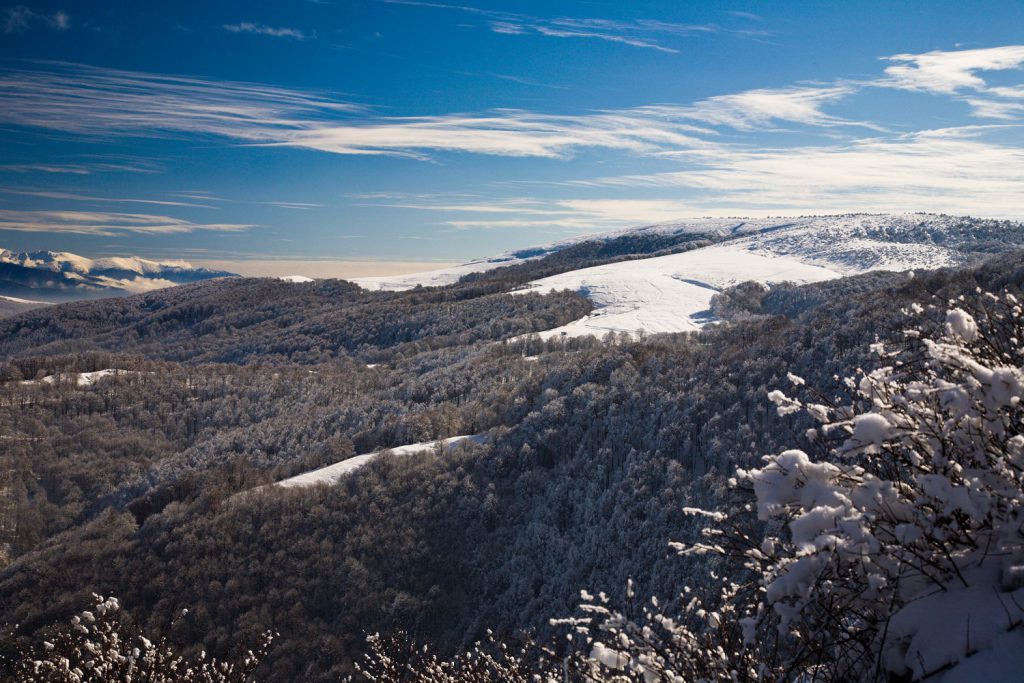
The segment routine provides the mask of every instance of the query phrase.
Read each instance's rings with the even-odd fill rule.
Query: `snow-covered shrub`
[[[367,637],[369,648],[363,661],[356,665],[360,680],[367,680],[376,683],[489,683],[496,680],[505,683],[537,683],[560,680],[551,676],[535,677],[534,673],[542,667],[538,660],[538,652],[530,642],[516,648],[497,641],[489,633],[486,641],[476,643],[473,648],[450,659],[440,658],[426,646],[419,646],[402,631],[388,636],[373,634]]]
[[[767,641],[762,648],[747,648],[747,638],[756,624],[745,616],[742,607],[750,602],[745,596],[747,586],[711,574],[718,591],[692,591],[687,587],[681,596],[681,606],[666,609],[655,597],[639,605],[631,581],[627,587],[627,607],[620,611],[611,607],[609,598],[603,593],[595,597],[582,591],[581,617],[553,620],[570,627],[569,640],[578,649],[576,654],[565,659],[566,665],[577,675],[571,680],[669,682],[756,680],[772,669],[772,649]]]
[[[253,673],[266,655],[272,640],[272,634],[266,632],[255,650],[240,650],[238,656],[228,660],[208,659],[204,653],[192,659],[174,651],[164,639],[152,640],[146,637],[136,623],[124,614],[116,598],[94,595],[95,606],[73,617],[68,625],[58,630],[31,650],[21,652],[15,667],[15,680],[25,683],[127,683],[131,682],[162,683],[240,683],[253,680]]]
[[[1024,670],[1024,372],[1024,312],[1016,297],[984,294],[975,303],[951,302],[943,321],[929,330],[909,330],[905,346],[893,352],[876,343],[881,367],[845,381],[846,398],[791,398],[776,390],[769,395],[782,415],[804,410],[821,425],[807,434],[817,446],[815,458],[798,449],[764,457],[763,467],[737,471],[733,487],[751,494],[746,504],[724,512],[691,511],[711,518],[702,543],[674,546],[683,554],[731,555],[741,557],[745,570],[726,580],[713,576],[702,600],[685,593],[672,619],[653,603],[635,615],[609,609],[606,600],[587,600],[580,619],[567,620],[588,656],[589,677],[600,680],[685,681],[700,680],[931,680],[1014,679]],[[741,530],[740,518],[754,511],[765,527],[764,536]],[[789,377],[800,392],[810,394],[799,377]]]

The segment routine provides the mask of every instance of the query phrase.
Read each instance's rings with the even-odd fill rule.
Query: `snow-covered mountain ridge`
[[[185,261],[156,261],[135,257],[112,257],[93,259],[66,252],[43,251],[15,252],[0,248],[0,294],[51,302],[135,293],[206,279],[234,275],[227,272],[194,267]]]
[[[785,281],[808,283],[876,270],[907,271],[965,265],[990,254],[1024,245],[1024,226],[1020,223],[921,213],[899,214],[857,214],[768,219],[700,219],[654,225],[598,235],[584,236],[465,264],[455,268],[394,278],[370,278],[357,281],[364,287],[376,289],[406,289],[420,284],[427,286],[452,283],[465,274],[531,261],[586,241],[607,241],[627,236],[701,234],[715,240],[716,244],[680,253],[624,261],[564,272],[530,282],[523,291],[575,290],[590,298],[597,308],[591,315],[543,335],[602,335],[608,332],[673,332],[694,330],[713,320],[707,310],[714,293],[744,281],[757,281],[768,286]]]

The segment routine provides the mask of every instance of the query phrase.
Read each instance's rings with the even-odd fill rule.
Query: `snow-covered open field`
[[[796,259],[782,256],[766,256],[730,246],[716,246],[668,256],[609,264],[560,274],[532,282],[526,291],[548,292],[567,289],[581,292],[595,304],[593,314],[564,326],[541,333],[544,338],[565,334],[569,336],[603,335],[609,332],[637,332],[658,333],[696,330],[711,319],[708,310],[712,296],[720,290],[747,280],[755,280],[768,284],[786,281],[809,283],[840,277],[840,273],[830,269],[803,263]]]
[[[367,464],[384,451],[377,451],[352,457],[334,464],[295,476],[275,483],[274,485],[287,488],[304,487],[314,486],[320,484],[332,484],[336,482],[342,477]],[[438,447],[448,448],[463,442],[482,443],[486,437],[479,435],[463,435],[436,441],[423,442],[387,449],[395,455],[406,456],[426,452]]]
[[[388,278],[366,278],[355,281],[365,288],[395,290],[451,284],[466,274],[529,261],[587,240],[608,240],[625,235],[664,235],[701,233],[724,240],[718,244],[678,254],[622,262],[571,271],[531,282],[523,291],[547,292],[567,289],[580,292],[595,304],[595,312],[566,326],[544,332],[542,337],[595,335],[602,336],[608,332],[647,333],[691,331],[713,321],[707,310],[712,296],[719,290],[751,279],[769,286],[786,281],[804,284],[875,270],[903,271],[961,265],[970,258],[960,247],[973,228],[972,219],[933,214],[853,215],[766,219],[700,219],[654,225],[598,235],[585,235],[539,247],[475,261],[453,268]]]

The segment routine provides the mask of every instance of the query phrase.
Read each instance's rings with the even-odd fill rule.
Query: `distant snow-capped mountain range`
[[[82,299],[97,298],[144,292],[164,287],[207,279],[235,275],[228,272],[195,267],[184,261],[156,261],[133,257],[115,257],[92,259],[66,252],[43,251],[27,252],[14,252],[0,248],[0,296],[22,299],[32,302],[53,303]]]

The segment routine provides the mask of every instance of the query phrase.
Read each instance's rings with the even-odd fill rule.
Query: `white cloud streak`
[[[319,208],[323,208],[327,205],[317,203],[297,202],[280,201],[276,202],[257,202],[260,204],[283,209],[305,211]]]
[[[956,51],[936,51],[920,54],[903,54],[882,58],[894,64],[885,69],[886,77],[876,81],[871,85],[942,95],[952,95],[964,100],[971,108],[973,115],[982,118],[1005,120],[1019,119],[1024,112],[1024,105],[1014,101],[1024,97],[1024,85],[1004,86],[991,86],[980,74],[985,72],[1019,70],[1024,69],[1024,44]]]
[[[442,223],[456,229],[556,229],[580,233],[701,216],[733,216],[802,215],[819,213],[928,211],[1021,219],[1024,215],[1024,148],[986,140],[986,136],[1002,127],[984,126],[922,131],[889,139],[870,138],[832,145],[753,149],[736,146],[684,152],[686,170],[645,175],[610,177],[568,184],[579,192],[599,192],[599,197],[546,199],[519,197],[489,201],[481,197],[403,197],[377,205],[441,213]],[[636,199],[638,193],[669,195],[655,198]]]
[[[153,235],[177,234],[198,231],[239,232],[256,226],[246,224],[194,223],[183,219],[160,215],[112,212],[66,211],[57,210],[45,211],[0,210],[0,231],[55,233],[67,233],[98,236],[113,236],[126,233]]]
[[[39,190],[8,188],[0,188],[0,192],[7,194],[19,196],[26,196],[66,201],[87,202],[119,204],[125,203],[132,204],[142,204],[164,206],[211,208],[209,205],[171,200],[161,200],[129,198],[99,197],[74,193],[44,190]]]
[[[666,105],[568,115],[555,115],[508,109],[482,113],[411,117],[368,117],[366,108],[321,94],[247,83],[219,82],[65,64],[40,64],[37,69],[0,72],[0,87],[5,93],[5,107],[0,110],[0,122],[96,136],[147,136],[214,135],[251,145],[295,147],[349,155],[387,155],[426,158],[439,151],[522,157],[564,158],[583,148],[615,150],[636,154],[715,147],[713,127],[730,127],[744,132],[785,123],[825,127],[869,124],[848,121],[824,112],[823,107],[849,96],[853,90],[847,85],[809,86],[757,90],[707,99],[688,106]]]
[[[566,116],[507,109],[481,113],[385,118],[327,95],[244,83],[220,83],[189,78],[51,64],[0,73],[0,87],[6,94],[0,122],[97,136],[210,135],[243,144],[303,148],[348,155],[385,155],[427,158],[442,152],[564,159],[583,149],[611,150],[629,155],[655,155],[680,165],[678,171],[583,181],[577,186],[622,191],[663,188],[673,196],[641,199],[608,197],[549,200],[522,199],[485,202],[471,198],[448,201],[399,200],[391,205],[457,214],[446,223],[457,228],[546,226],[584,230],[626,220],[633,223],[665,220],[674,212],[709,215],[716,213],[922,210],[1024,217],[1024,147],[1015,143],[1014,126],[978,126],[895,134],[874,123],[841,118],[830,110],[866,87],[917,91],[952,96],[981,116],[1010,122],[1024,114],[1024,86],[1005,84],[991,88],[978,73],[1024,66],[1024,45],[982,50],[892,56],[885,75],[873,81],[799,85],[712,97],[689,105],[661,105]],[[766,137],[722,135],[725,129],[743,134],[776,132],[781,124],[803,132],[827,132],[826,142],[783,147]],[[837,127],[863,126],[875,134],[862,140],[838,136]]]
[[[707,154],[699,150],[685,153],[688,170],[647,175],[606,178],[578,183],[584,186],[613,188],[662,188],[688,191],[696,196],[694,206],[702,215],[718,209],[808,213],[827,211],[888,211],[921,210],[1013,217],[1024,217],[1024,148],[985,140],[989,127],[968,127],[918,132],[892,139],[871,138],[838,145],[756,149],[733,148],[727,153]]]
[[[761,29],[731,29],[711,24],[687,24],[644,19],[630,20],[614,20],[599,18],[581,18],[565,17],[545,18],[519,13],[483,9],[469,6],[407,0],[379,0],[386,4],[411,6],[459,11],[483,17],[492,32],[507,35],[536,35],[559,38],[589,39],[615,43],[672,54],[679,53],[678,49],[664,45],[661,41],[669,37],[683,37],[703,34],[724,33],[745,37],[761,37],[770,35],[769,31]]]
[[[0,165],[0,172],[23,174],[37,173],[77,175],[82,176],[105,172],[157,173],[157,168],[150,164],[135,163],[90,162],[84,163],[55,163],[40,163],[6,164]]]
[[[982,91],[987,89],[987,83],[977,73],[981,71],[1018,69],[1024,64],[1024,45],[1011,45],[991,48],[953,51],[935,51],[919,54],[900,54],[882,58],[894,64],[884,69],[888,78],[878,83],[889,87],[943,94],[951,94],[964,89]]]
[[[53,14],[42,14],[25,5],[12,6],[0,8],[0,24],[3,28],[3,32],[7,34],[19,34],[28,31],[35,23],[55,30],[62,31],[71,27],[71,17],[64,11],[58,11]]]
[[[386,154],[424,158],[427,151],[445,151],[516,157],[566,157],[579,148],[599,148],[643,154],[670,148],[702,147],[708,143],[691,134],[700,130],[656,111],[639,109],[616,112],[601,112],[576,116],[547,115],[518,110],[501,110],[484,114],[397,118],[347,125],[326,125],[288,132],[278,144],[344,154]]]
[[[395,118],[356,118],[365,108],[323,95],[254,84],[206,81],[192,78],[103,69],[69,64],[40,64],[38,69],[0,72],[0,90],[5,91],[5,105],[0,111],[0,123],[99,136],[217,135],[252,145],[298,147],[342,154],[426,157],[430,151],[450,151],[522,157],[566,157],[579,148],[605,148],[639,153],[707,144],[692,134],[708,132],[683,121],[684,114],[665,107],[591,113],[577,116],[539,114],[520,110],[500,110],[487,113]]]
[[[680,110],[681,114],[712,125],[726,126],[743,131],[762,129],[778,122],[796,123],[813,126],[860,126],[878,129],[874,124],[846,120],[823,112],[821,107],[837,102],[853,95],[857,89],[850,84],[833,84],[822,86],[798,86],[774,89],[756,89],[734,94],[713,97],[703,100],[688,108]]]
[[[206,80],[100,68],[65,63],[39,63],[35,69],[17,69],[0,72],[0,91],[4,91],[4,107],[0,108],[0,123],[45,128],[64,132],[104,136],[130,135],[151,136],[162,133],[177,133],[218,135],[256,143],[280,141],[282,133],[313,125],[312,117],[351,114],[363,110],[356,105],[337,101],[327,96],[256,84]]]
[[[312,37],[299,29],[284,27],[273,27],[252,22],[241,22],[236,24],[225,24],[224,29],[232,33],[238,33],[268,36],[278,38],[289,38],[302,41]]]
[[[601,19],[579,19],[569,18],[541,19],[524,15],[494,13],[498,18],[491,20],[489,26],[493,32],[517,35],[532,33],[548,37],[569,38],[586,38],[618,43],[640,48],[645,48],[667,53],[679,53],[677,49],[662,45],[651,36],[662,35],[683,36],[704,33],[717,33],[719,28],[706,25],[689,25],[648,20],[640,20],[627,22]]]
[[[1019,119],[1024,112],[1024,102],[1012,102],[1000,101],[989,99],[973,98],[969,98],[965,101],[972,107],[972,111],[974,115],[980,118],[998,119],[1008,121]]]
[[[475,214],[467,217],[446,217],[441,220],[442,224],[458,230],[479,229],[511,229],[538,228],[583,232],[611,229],[637,223],[653,223],[671,220],[692,211],[692,205],[678,200],[668,199],[600,199],[584,198],[546,199],[524,197],[490,200],[480,197],[444,197],[408,196],[390,198],[400,200],[363,204],[367,206],[409,209],[449,214]]]

